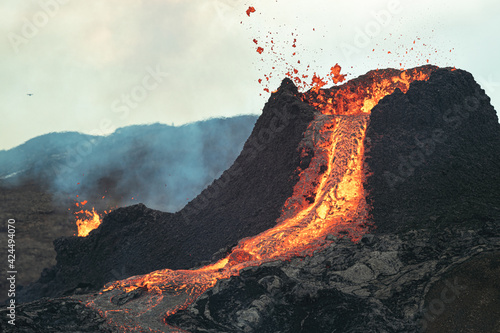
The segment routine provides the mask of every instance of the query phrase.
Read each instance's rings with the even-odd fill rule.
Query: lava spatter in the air
[[[246,13],[249,17],[250,15],[250,14],[255,12],[257,10],[253,7],[251,5],[246,11]]]
[[[388,42],[385,46],[377,43],[370,47],[371,52],[366,57],[377,61],[377,67],[389,67],[398,64],[402,70],[416,63],[439,63],[449,65],[453,63],[453,59],[449,55],[455,50],[452,47],[443,49],[442,45],[439,42],[440,47],[433,46],[438,43],[432,34],[426,37],[407,36],[402,34],[394,34],[390,33],[383,40]],[[408,44],[408,40],[412,41]]]
[[[228,256],[211,265],[194,270],[175,270],[166,269],[108,284],[102,292],[132,292],[149,293],[150,301],[144,311],[152,311],[166,297],[183,299],[181,303],[169,308],[163,308],[163,314],[168,316],[187,306],[209,288],[213,287],[219,280],[238,275],[241,269],[275,260],[285,260],[297,256],[307,256],[329,244],[325,237],[331,234],[357,241],[370,229],[369,210],[363,185],[367,172],[364,168],[364,139],[371,109],[384,97],[398,89],[406,93],[412,81],[428,79],[435,66],[426,66],[404,71],[390,69],[372,71],[363,76],[338,86],[323,90],[324,80],[312,82],[313,88],[298,97],[316,108],[319,112],[310,124],[299,147],[304,155],[313,150],[312,158],[307,168],[298,170],[300,179],[295,186],[291,197],[286,200],[280,217],[276,222],[276,226],[257,235],[240,241]],[[344,81],[340,66],[332,66],[330,80]],[[126,306],[114,311],[128,311]]]

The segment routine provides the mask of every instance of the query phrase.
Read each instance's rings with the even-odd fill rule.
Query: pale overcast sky
[[[500,71],[497,64],[500,57],[500,45],[497,33],[500,29],[500,4],[497,0],[449,1],[360,0],[356,1],[314,0],[143,0],[78,1],[74,0],[6,0],[0,6],[0,74],[0,149],[9,149],[39,135],[56,131],[77,131],[94,134],[107,134],[126,125],[158,122],[176,125],[212,117],[260,113],[269,95],[262,88],[276,89],[292,63],[304,73],[309,64],[309,74],[316,72],[322,76],[337,62],[351,78],[376,68],[409,68],[427,63],[464,69],[472,73],[491,98],[496,110],[500,109]],[[266,85],[257,81],[270,72],[273,76]],[[249,16],[245,13],[250,5],[257,10]],[[258,45],[264,48],[262,55],[256,52]]]

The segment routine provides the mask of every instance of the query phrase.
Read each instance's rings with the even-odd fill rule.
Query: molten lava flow
[[[295,256],[306,256],[330,244],[326,239],[326,235],[333,234],[341,237],[348,236],[354,241],[358,241],[370,226],[369,219],[369,210],[363,185],[367,173],[364,169],[364,140],[371,110],[382,98],[399,88],[403,93],[407,91],[411,82],[428,79],[435,67],[426,66],[401,72],[393,69],[372,71],[363,76],[336,87],[321,89],[324,84],[324,80],[316,76],[313,80],[314,88],[301,95],[302,100],[316,107],[319,112],[309,126],[299,147],[303,157],[313,150],[313,156],[307,168],[298,170],[300,177],[294,188],[293,194],[285,203],[280,217],[275,227],[255,236],[241,240],[228,256],[214,264],[195,270],[181,270],[175,271],[166,269],[108,284],[103,292],[118,289],[128,292],[139,289],[158,295],[156,302],[160,302],[164,295],[178,295],[182,293],[188,296],[185,303],[167,311],[167,316],[187,306],[206,290],[214,286],[218,280],[237,275],[242,268],[259,265],[268,261],[289,259]],[[340,73],[340,65],[332,68],[331,77],[340,82],[345,78]]]

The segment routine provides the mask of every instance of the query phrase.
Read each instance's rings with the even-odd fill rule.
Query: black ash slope
[[[427,81],[415,81],[405,95],[398,90],[380,101],[372,110],[366,136],[367,156],[366,161],[373,174],[367,182],[376,232],[387,233],[425,227],[440,228],[474,224],[480,225],[487,221],[500,221],[500,125],[495,111],[490,103],[490,99],[476,82],[470,73],[461,70],[438,69]]]

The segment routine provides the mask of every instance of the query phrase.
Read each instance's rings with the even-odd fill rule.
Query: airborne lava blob
[[[313,81],[313,88],[297,96],[316,108],[318,112],[306,131],[300,146],[302,156],[313,155],[309,165],[304,170],[298,169],[300,177],[291,196],[285,203],[281,216],[276,222],[276,226],[258,235],[241,240],[228,256],[211,265],[194,270],[160,270],[141,276],[137,276],[107,284],[102,293],[114,290],[120,290],[126,293],[132,292],[149,293],[152,303],[147,306],[152,310],[166,297],[177,297],[184,294],[184,303],[163,311],[168,316],[186,307],[205,291],[215,285],[218,280],[237,275],[241,269],[275,260],[286,260],[296,256],[306,256],[329,245],[327,235],[346,236],[357,242],[370,227],[369,210],[363,185],[367,172],[364,168],[364,140],[371,110],[382,98],[398,89],[405,93],[414,80],[427,80],[435,67],[430,65],[403,71],[391,69],[372,71],[342,85],[323,90],[324,80]],[[340,65],[332,67],[331,76],[341,82]],[[112,311],[127,311],[126,307]]]

